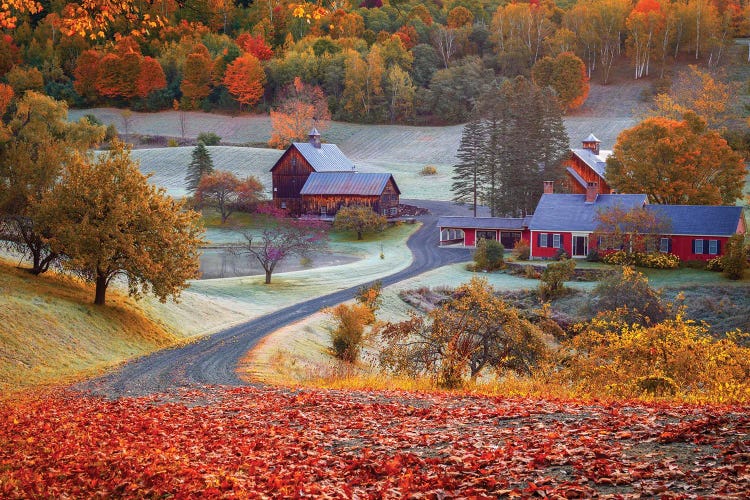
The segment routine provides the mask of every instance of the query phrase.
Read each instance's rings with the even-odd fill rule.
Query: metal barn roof
[[[308,142],[294,142],[293,145],[308,162],[316,172],[332,172],[345,171],[350,172],[355,170],[355,166],[353,162],[347,158],[341,150],[334,144],[321,144],[319,149]]]
[[[301,191],[300,195],[349,195],[372,196],[380,196],[388,183],[392,178],[392,174],[384,173],[333,172],[315,172],[310,174]],[[400,190],[393,180],[396,190],[400,195]]]
[[[571,149],[572,153],[580,159],[602,178],[606,180],[605,174],[606,172],[606,159],[612,154],[612,150],[600,150],[599,155],[595,155],[590,149]]]

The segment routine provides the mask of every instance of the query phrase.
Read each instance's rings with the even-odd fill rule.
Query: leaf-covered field
[[[64,392],[27,401],[0,404],[0,496],[5,498],[120,497],[280,497],[375,498],[518,497],[589,498],[597,495],[621,498],[743,497],[750,488],[750,408],[643,405],[628,402],[612,404],[390,392],[292,391],[268,388],[208,388],[175,395],[111,401]]]

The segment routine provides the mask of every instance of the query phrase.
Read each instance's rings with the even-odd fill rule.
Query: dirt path
[[[217,384],[233,386],[247,385],[235,373],[239,360],[265,336],[281,327],[298,321],[322,309],[353,298],[358,287],[354,287],[282,309],[276,312],[220,332],[183,346],[167,349],[128,363],[112,373],[79,385],[79,389],[110,397],[139,396],[163,392],[175,389]],[[470,250],[438,248],[436,222],[438,215],[465,214],[467,209],[446,202],[403,200],[407,203],[428,208],[432,214],[418,218],[424,224],[408,241],[408,245],[414,256],[413,264],[404,270],[381,279],[384,287],[448,264],[465,261],[470,258]]]

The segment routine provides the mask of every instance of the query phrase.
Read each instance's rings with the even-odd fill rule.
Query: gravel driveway
[[[352,299],[359,287],[354,287],[288,307],[273,313],[233,327],[182,346],[166,349],[127,363],[115,371],[101,377],[79,384],[76,388],[112,398],[145,395],[164,392],[178,388],[217,384],[235,386],[247,385],[234,373],[239,360],[265,336],[284,326],[298,321],[324,308]],[[430,209],[430,215],[418,217],[423,226],[408,239],[408,245],[414,256],[414,261],[408,268],[381,279],[383,286],[387,286],[442,266],[471,259],[471,251],[467,249],[450,249],[438,247],[437,217],[441,215],[469,215],[468,209],[446,202],[411,200],[402,200],[406,203]]]

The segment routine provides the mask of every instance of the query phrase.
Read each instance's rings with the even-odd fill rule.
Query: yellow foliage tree
[[[120,275],[126,280],[130,294],[137,297],[150,291],[163,302],[170,296],[177,298],[181,290],[187,286],[187,281],[199,276],[198,247],[202,240],[202,230],[197,212],[183,209],[183,205],[165,194],[164,190],[150,185],[130,156],[130,152],[121,142],[115,141],[111,150],[94,160],[90,157],[79,157],[68,166],[60,181],[42,201],[41,215],[52,235],[49,241],[53,250],[68,257],[64,265],[86,280],[95,283],[95,304],[104,305],[107,287]]]

